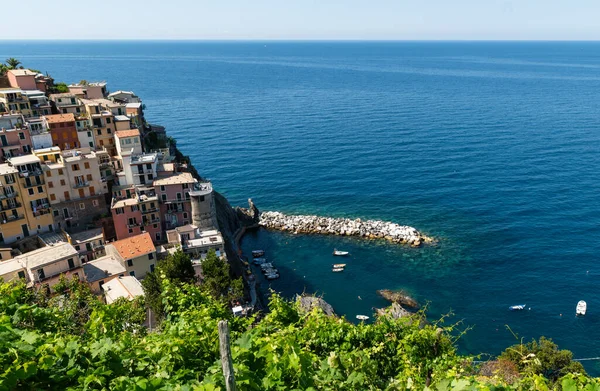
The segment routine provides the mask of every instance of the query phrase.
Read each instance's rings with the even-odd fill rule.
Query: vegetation
[[[62,82],[57,82],[59,83],[53,83],[55,84],[51,87],[49,92],[52,93],[65,93],[69,92],[69,89],[66,83]]]
[[[215,299],[227,303],[232,303],[243,298],[244,293],[242,277],[231,280],[229,263],[225,262],[218,258],[214,249],[210,249],[206,257],[202,262],[203,289]]]

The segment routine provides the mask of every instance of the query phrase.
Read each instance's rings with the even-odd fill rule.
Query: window
[[[53,209],[53,213],[54,217],[58,217],[59,215],[59,211],[55,209],[54,211]],[[52,194],[51,197],[51,199],[55,198],[54,194]]]
[[[80,251],[80,246],[78,245],[76,245],[75,248],[77,251]]]
[[[63,173],[63,170],[59,168],[58,171],[58,175],[61,175],[62,177]]]
[[[41,280],[45,279],[45,274],[43,268],[37,270],[38,278]]]
[[[155,268],[155,266],[156,265],[152,264],[150,266],[150,271],[153,272],[154,272]]]
[[[92,181],[92,176],[91,174],[87,174],[86,176],[86,180],[88,181]]]
[[[148,163],[147,165],[146,163],[146,168],[148,169],[152,169],[152,165]]]
[[[124,212],[124,208],[116,208],[115,211],[117,215],[125,213]]]
[[[178,201],[182,200],[182,194],[180,193],[176,193],[176,196],[177,200],[180,200]]]
[[[19,279],[25,279],[25,272],[23,271],[19,271],[18,274]]]
[[[69,258],[68,261],[69,269],[73,269],[75,266],[73,259],[74,258]]]
[[[167,200],[167,198],[166,194],[162,194],[161,197],[161,198],[163,202]]]
[[[130,271],[129,275],[135,277],[135,272],[134,271]]]
[[[70,200],[70,194],[67,190],[66,192],[65,190],[64,195],[65,200]]]
[[[52,175],[51,176],[51,171],[47,171],[46,174],[47,177],[51,177]]]
[[[148,256],[149,259],[152,260],[154,259],[154,253],[149,253]]]
[[[25,140],[25,134],[22,132],[19,133],[19,137],[21,140]]]
[[[200,202],[203,202],[205,200],[205,196],[200,196],[199,199]]]
[[[109,125],[111,122],[111,118],[106,118],[106,121]]]
[[[183,213],[183,218],[186,219],[188,218],[188,213],[186,212]]]
[[[89,131],[88,130],[87,135],[90,139],[92,137],[92,133]]]
[[[185,198],[186,200],[190,200],[190,196],[189,192],[186,192],[185,194]]]
[[[84,198],[85,196],[85,194],[84,189],[78,189],[79,196],[80,198]]]
[[[102,133],[101,129],[97,129],[97,135],[100,136],[102,135]]]
[[[53,188],[53,182],[51,181],[48,182],[48,187],[51,188]]]
[[[165,191],[165,187],[166,186],[162,185],[161,184],[160,189],[163,193]]]
[[[73,164],[72,167],[72,171],[79,171],[79,167],[78,164]]]
[[[133,266],[133,262],[132,259],[128,259],[130,260],[127,260],[127,263],[128,267],[132,267]]]
[[[66,184],[65,180],[63,179],[61,179],[60,182],[61,186],[65,186]]]
[[[42,186],[38,186],[37,189],[38,189],[38,193],[41,193],[39,194],[43,193],[43,188]]]
[[[99,204],[98,200],[92,200],[92,205],[95,207],[99,206]]]
[[[29,195],[33,195],[34,193],[34,192],[33,188],[29,188],[28,191]]]
[[[153,174],[148,174],[147,176],[148,180],[151,180],[149,181],[153,180]]]
[[[96,195],[95,194],[95,188],[92,186],[91,185],[89,189],[90,191],[90,196]]]
[[[160,241],[161,239],[161,235],[158,231],[156,234],[155,232],[155,237],[157,241]]]
[[[79,205],[79,209],[82,210],[86,209],[85,208],[85,204],[84,203],[80,203]]]
[[[133,212],[140,210],[139,209],[138,205],[133,205],[132,204],[131,209]]]
[[[55,201],[56,199],[56,198],[55,194],[51,193],[50,195],[50,199],[51,201]]]
[[[89,169],[90,167],[90,166],[89,162],[84,162],[84,167],[85,169]]]

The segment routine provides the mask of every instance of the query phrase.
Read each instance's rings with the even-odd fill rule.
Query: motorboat
[[[271,263],[264,263],[260,265],[260,268],[264,270],[266,270],[264,269],[274,268],[273,264]]]
[[[266,274],[265,277],[268,280],[272,280],[277,279],[279,278],[279,274],[275,272],[275,273]]]
[[[512,311],[520,311],[525,309],[526,308],[526,304],[521,304],[523,305],[514,305],[509,307],[509,310]]]
[[[344,270],[344,268],[334,268],[333,267],[332,272],[343,272]]]
[[[349,255],[349,252],[347,251],[342,251],[335,249],[334,248],[333,255],[336,256],[345,256]]]
[[[261,265],[265,263],[266,261],[266,259],[264,258],[254,258],[252,262],[256,265]]]
[[[346,266],[346,264],[333,264],[332,267],[335,268],[345,268]]]
[[[255,258],[261,257],[264,256],[265,252],[264,250],[253,250],[252,252],[252,256]]]
[[[368,320],[369,318],[369,316],[363,315],[356,315],[356,318],[362,321]]]
[[[579,316],[584,316],[586,313],[587,309],[587,305],[585,301],[582,300],[578,302],[576,308],[576,315]]]

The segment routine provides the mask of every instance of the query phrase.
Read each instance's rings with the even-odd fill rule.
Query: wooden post
[[[220,347],[221,362],[227,391],[236,391],[236,387],[234,375],[233,364],[231,352],[230,347],[230,340],[229,329],[228,324],[226,320],[221,320],[218,324],[219,339]]]

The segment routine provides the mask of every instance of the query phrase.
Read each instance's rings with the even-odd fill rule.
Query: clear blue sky
[[[57,0],[52,2],[30,1],[9,2],[2,9],[12,16],[2,18],[2,39],[282,39],[286,39],[433,40],[451,39],[564,40],[600,40],[600,0],[335,0],[111,0],[93,1]],[[13,6],[18,12],[8,12]]]

